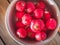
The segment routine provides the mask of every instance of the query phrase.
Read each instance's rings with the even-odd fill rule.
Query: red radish
[[[51,18],[51,13],[50,12],[46,10],[45,12],[44,10],[44,17],[45,21],[46,21]]]
[[[34,14],[35,18],[42,18],[43,16],[43,10],[41,9],[35,9]]]
[[[46,33],[42,32],[38,32],[40,33],[36,33],[35,37],[37,41],[45,40],[47,36]]]
[[[24,12],[16,12],[16,17],[18,18],[22,18],[22,17],[24,14]]]
[[[19,30],[18,28],[16,32],[17,34],[20,38],[26,38],[27,34],[26,30],[22,28],[19,28]]]
[[[41,37],[41,33],[37,33],[35,36],[36,40],[41,41],[42,40]]]
[[[22,18],[22,23],[25,25],[29,25],[32,19],[30,15],[31,14],[24,14],[24,16]]]
[[[54,30],[56,28],[57,24],[56,20],[54,18],[50,18],[46,23],[46,27],[49,29]]]
[[[34,3],[32,2],[28,2],[27,5],[27,13],[32,13],[35,9]]]
[[[27,32],[28,37],[32,38],[31,39],[35,38],[35,33],[29,28],[28,27]]]
[[[30,26],[31,30],[34,32],[39,32],[43,30],[45,26],[44,22],[42,21],[44,20],[39,19],[41,20],[32,20]]]
[[[38,2],[37,4],[37,8],[45,9],[46,6],[44,2]]]
[[[26,3],[22,1],[20,1],[16,3],[16,10],[21,12],[25,10],[24,9],[26,8]]]
[[[45,32],[41,32],[41,39],[44,40],[45,40],[47,36]]]
[[[16,27],[18,28],[26,26],[22,23],[23,22],[18,21],[16,23]]]

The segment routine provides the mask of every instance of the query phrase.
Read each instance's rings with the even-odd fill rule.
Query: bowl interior
[[[6,17],[6,24],[7,24],[7,27],[10,34],[15,39],[15,41],[19,42],[20,43],[26,44],[26,45],[31,44],[32,45],[32,44],[35,44],[36,45],[36,44],[40,44],[41,42],[35,41],[35,40],[29,40],[29,39],[20,39],[20,38],[18,38],[18,36],[16,35],[15,31],[16,32],[16,27],[15,27],[15,23],[17,22],[15,21],[16,19],[15,19],[16,9],[15,9],[15,5],[17,1],[14,1],[11,3],[11,5],[10,5],[10,9],[8,9],[8,12]],[[47,5],[49,11],[52,13],[52,15],[57,20],[57,27],[56,28],[58,27],[58,16],[57,15],[56,9],[54,5],[51,4],[47,1],[46,0],[43,0],[44,3]],[[47,32],[48,33],[48,36],[46,40],[48,40],[54,34],[55,31]],[[29,1],[32,1],[32,2],[39,2],[39,0],[29,0]],[[28,2],[28,0],[24,0],[25,2]],[[44,41],[41,41],[44,42],[45,40]],[[19,1],[19,0],[18,0]],[[20,1],[21,1],[21,0]],[[42,0],[41,0],[42,1]],[[12,4],[13,3],[13,4]]]

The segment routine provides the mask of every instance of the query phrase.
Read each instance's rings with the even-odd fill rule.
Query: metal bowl
[[[57,27],[54,32],[53,30],[53,33],[50,33],[50,34],[46,40],[40,41],[39,42],[33,41],[28,41],[20,39],[19,39],[15,33],[16,28],[15,27],[14,22],[14,18],[16,10],[15,9],[15,5],[17,1],[21,1],[19,0],[13,0],[9,6],[8,6],[5,16],[6,14],[5,19],[5,24],[7,31],[13,40],[22,45],[41,45],[46,44],[52,40],[54,38],[58,31],[59,25],[59,9],[55,2],[52,0],[43,0],[48,6],[53,13],[53,16],[54,14],[58,23]],[[26,1],[31,1],[36,2],[40,0],[23,0]]]

